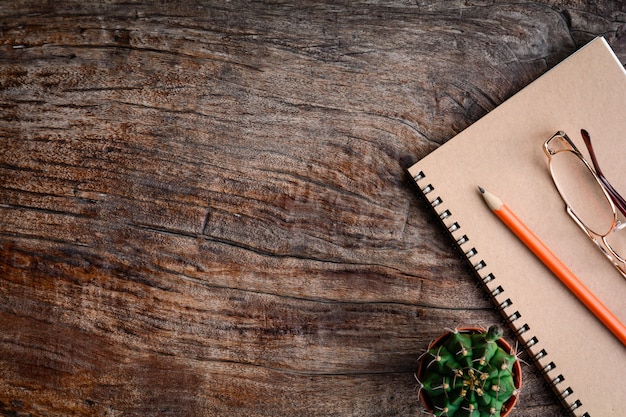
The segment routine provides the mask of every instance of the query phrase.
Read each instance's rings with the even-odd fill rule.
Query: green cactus
[[[497,343],[503,333],[502,328],[494,325],[489,328],[487,332],[477,333],[463,333],[458,331],[450,332],[440,345],[431,348],[423,359],[420,385],[431,404],[434,416],[451,417],[500,417],[505,403],[513,396],[518,395],[518,389],[514,386],[513,365],[517,358],[500,347]]]

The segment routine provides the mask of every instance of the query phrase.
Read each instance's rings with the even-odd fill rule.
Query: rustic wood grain
[[[104,2],[14,0],[0,3],[0,412],[1,416],[222,416],[423,416],[413,376],[419,355],[443,328],[474,324],[486,326],[501,319],[410,182],[404,170],[597,35],[605,35],[622,61],[626,63],[626,11],[620,1],[592,3],[576,0],[527,3],[478,1],[303,2]],[[515,417],[566,415],[532,364],[524,366],[525,385]]]

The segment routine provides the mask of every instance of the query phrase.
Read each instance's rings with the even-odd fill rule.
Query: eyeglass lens
[[[626,230],[612,232],[615,225],[615,214],[611,205],[601,186],[585,163],[579,157],[576,153],[569,151],[563,151],[552,155],[550,165],[555,184],[566,203],[582,224],[594,233],[602,236],[607,235],[606,242],[622,259],[626,254]]]
[[[621,229],[615,231],[606,237],[606,242],[616,254],[621,258],[622,262],[626,260],[626,229]]]
[[[557,188],[570,208],[582,223],[596,234],[604,235],[610,231],[613,225],[614,215],[612,208],[600,185],[584,163],[575,153],[568,151],[563,151],[552,156],[551,169]]]

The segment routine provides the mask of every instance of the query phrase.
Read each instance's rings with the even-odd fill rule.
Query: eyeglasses
[[[549,169],[554,183],[562,199],[566,205],[566,211],[579,226],[610,260],[622,275],[626,279],[626,222],[618,218],[618,211],[621,216],[626,216],[626,201],[611,185],[602,173],[593,150],[590,137],[587,131],[581,130],[582,136],[592,160],[593,168],[586,160],[566,134],[560,130],[544,143],[543,149],[548,159]]]

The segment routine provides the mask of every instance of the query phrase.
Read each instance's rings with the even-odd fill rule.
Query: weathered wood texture
[[[0,414],[10,416],[98,415],[103,416],[423,416],[413,377],[419,355],[443,327],[500,322],[500,318],[410,182],[404,170],[597,35],[603,34],[626,63],[625,12],[621,1],[588,4],[582,0],[528,3],[476,1],[293,2],[99,2],[58,0],[47,2],[13,0],[0,3]],[[516,417],[558,416],[566,413],[530,364]]]

